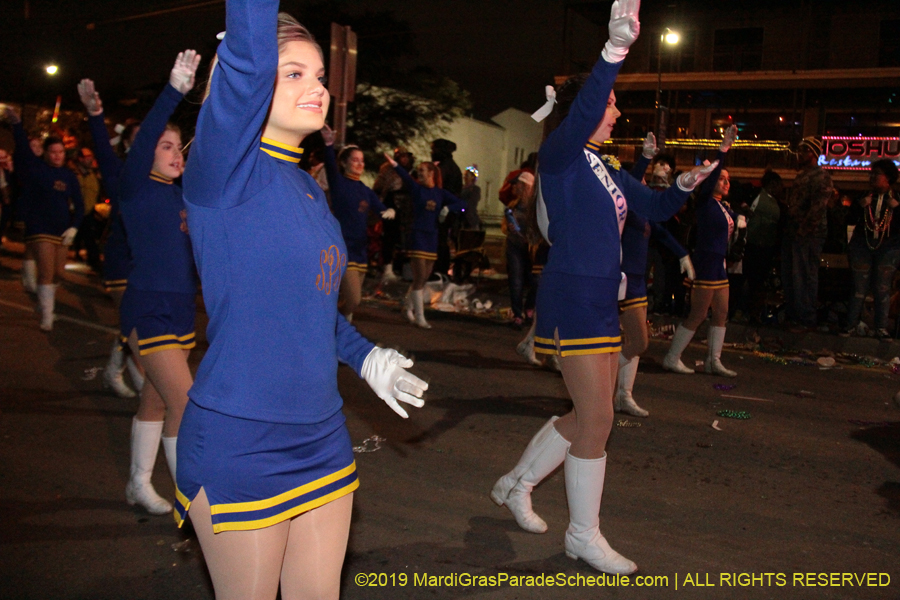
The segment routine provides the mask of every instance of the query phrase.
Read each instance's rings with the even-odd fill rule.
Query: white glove
[[[696,167],[689,172],[684,172],[678,177],[676,181],[679,188],[684,191],[692,191],[709,176],[709,175],[718,165],[718,160],[710,164]]]
[[[684,273],[689,280],[695,280],[695,271],[691,260],[689,256],[685,255],[685,256],[679,259],[681,273]]]
[[[95,90],[95,86],[93,81],[89,79],[83,79],[77,86],[79,96],[87,112],[91,116],[97,116],[103,113],[102,102],[100,98],[99,93]]]
[[[335,136],[334,131],[326,124],[320,131],[326,146],[334,146]]]
[[[387,220],[392,220],[395,218],[396,214],[395,209],[391,208],[389,208],[382,212],[381,211],[381,215],[382,219]]]
[[[743,229],[747,227],[747,221],[746,216],[742,215],[738,215],[737,220],[737,228],[739,229]]]
[[[78,229],[74,227],[70,227],[63,232],[62,237],[62,244],[65,246],[71,246],[76,236]]]
[[[658,149],[655,136],[653,132],[649,132],[643,143],[643,147],[642,154],[645,158],[653,159],[658,152]]]
[[[601,53],[602,58],[609,63],[617,63],[623,61],[630,47],[639,36],[640,28],[639,18],[640,0],[615,0],[612,5],[609,26],[609,39],[606,43]]]
[[[194,87],[195,81],[195,75],[201,59],[201,56],[197,54],[195,50],[185,50],[177,55],[176,60],[170,73],[170,77],[169,81],[170,85],[182,94],[187,94]]]
[[[414,365],[413,361],[405,357],[395,350],[375,347],[366,358],[361,369],[361,375],[379,397],[387,403],[390,408],[403,418],[408,418],[407,412],[398,404],[398,400],[416,407],[421,407],[425,404],[421,397],[428,388],[428,384],[406,370]]]
[[[726,131],[722,142],[720,145],[720,152],[728,152],[733,143],[737,140],[738,136],[738,131],[736,125],[731,125]]]
[[[445,206],[441,209],[441,210],[439,214],[439,222],[442,223],[444,222],[446,218],[450,211],[449,212],[449,207]]]

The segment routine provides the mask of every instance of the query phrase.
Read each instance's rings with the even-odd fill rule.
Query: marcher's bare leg
[[[349,494],[325,505],[300,515],[290,521],[290,529],[281,574],[281,600],[338,600],[340,593],[340,575],[346,552],[352,515],[353,494]]]
[[[37,267],[37,289],[38,303],[41,314],[40,328],[45,331],[52,330],[55,314],[55,299],[58,276],[64,272],[65,258],[67,251],[67,247],[49,242],[35,242],[33,246]],[[61,254],[61,266],[58,266]]]
[[[706,320],[709,308],[712,304],[714,294],[716,290],[706,289],[694,287],[691,291],[691,308],[688,318],[683,322],[683,326],[690,330],[695,331]],[[727,297],[726,299],[726,307],[727,305]]]
[[[422,328],[429,329],[431,328],[424,315],[424,296],[425,292],[424,288],[433,268],[434,261],[421,258],[412,258],[411,262],[413,274],[413,282],[410,296],[415,324]]]
[[[361,297],[363,285],[366,273],[354,270],[348,270],[342,280],[341,285],[339,301],[339,307],[340,311],[345,317],[352,318],[352,314],[361,302]]]
[[[189,515],[198,537],[214,588],[216,600],[274,600],[277,594],[291,525],[291,521],[284,521],[266,528],[246,531],[227,531],[213,534],[210,505],[203,488],[190,504]]]
[[[707,335],[708,353],[705,365],[705,372],[730,377],[735,377],[737,373],[725,367],[720,360],[726,331],[725,325],[727,317],[729,297],[729,289],[715,290],[712,300],[712,316]]]
[[[139,350],[137,334],[134,330],[129,337],[129,345],[134,356],[139,356],[141,365],[145,369],[148,381],[141,392],[141,403],[138,413],[140,420],[160,420],[156,418],[143,419],[142,412],[145,408],[145,397],[144,390],[148,390],[147,399],[147,416],[158,414],[158,405],[155,401],[151,403],[155,393],[164,403],[166,424],[163,435],[168,438],[177,436],[182,416],[188,400],[187,393],[193,382],[188,363],[189,350],[175,349],[163,350],[140,356]]]
[[[605,479],[607,457],[605,448],[612,427],[613,413],[612,398],[619,353],[561,357],[560,364],[566,385],[575,406],[573,411],[556,422],[557,430],[565,436],[565,432],[574,430],[573,442],[565,459],[565,478],[570,521],[565,538],[566,555],[575,559],[581,558],[597,570],[608,573],[628,574],[638,570],[635,564],[612,549],[599,529],[599,515]]]

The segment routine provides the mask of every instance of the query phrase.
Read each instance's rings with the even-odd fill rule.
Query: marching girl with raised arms
[[[599,530],[599,514],[607,462],[605,448],[613,422],[613,394],[621,345],[617,300],[622,279],[620,269],[620,236],[629,206],[652,220],[664,221],[677,211],[695,185],[712,169],[699,167],[681,176],[677,185],[662,193],[654,192],[623,171],[616,159],[601,154],[601,144],[610,137],[618,113],[612,88],[623,59],[639,34],[639,0],[618,0],[613,3],[609,25],[610,37],[595,68],[574,97],[580,80],[571,80],[557,91],[559,125],[547,138],[539,151],[538,168],[544,211],[538,206],[538,214],[551,247],[538,292],[535,349],[539,352],[559,355],[559,364],[575,409],[561,418],[551,418],[530,442],[515,468],[496,483],[491,495],[495,502],[509,508],[522,528],[539,534],[547,530],[547,525],[531,508],[531,489],[563,462],[570,521],[565,537],[565,552],[570,558],[582,558],[593,567],[606,573],[633,573],[638,566],[613,550]]]
[[[334,132],[327,126],[321,131],[326,144],[324,161],[331,197],[332,210],[340,225],[343,238],[347,247],[347,269],[341,283],[339,307],[340,312],[351,322],[354,310],[360,304],[363,284],[368,267],[367,235],[369,210],[376,210],[383,219],[394,219],[395,211],[384,206],[378,196],[360,180],[365,168],[364,155],[361,149],[352,145],[346,146],[336,158],[334,150]]]
[[[170,473],[175,480],[177,435],[192,379],[188,364],[189,351],[195,346],[194,330],[197,283],[181,188],[173,182],[182,175],[184,164],[180,129],[167,122],[186,93],[192,89],[200,57],[191,49],[178,54],[168,82],[142,124],[119,176],[119,195],[122,215],[133,260],[120,310],[120,328],[133,353],[145,370],[147,378],[141,391],[139,407],[132,426],[130,480],[126,489],[126,499],[131,504],[140,504],[153,514],[163,514],[172,511],[172,504],[157,495],[150,481],[161,437]]]
[[[697,239],[693,263],[697,274],[691,289],[691,306],[689,316],[676,330],[669,350],[663,361],[663,369],[683,374],[691,374],[695,371],[683,364],[681,356],[701,323],[706,320],[708,312],[712,308],[711,320],[707,334],[708,352],[704,370],[708,373],[734,378],[738,373],[723,366],[721,356],[726,330],[729,300],[729,285],[725,262],[729,241],[737,228],[747,227],[744,215],[736,216],[722,200],[729,195],[730,183],[728,171],[722,168],[726,154],[737,137],[737,127],[733,125],[726,131],[716,159],[717,167],[698,191],[696,204],[697,226]]]
[[[449,212],[464,212],[466,205],[464,201],[442,188],[441,172],[434,162],[421,162],[417,168],[419,180],[418,183],[386,152],[385,157],[404,182],[413,199],[414,218],[406,251],[411,263],[413,275],[413,282],[407,298],[406,311],[407,320],[424,329],[431,328],[424,315],[424,288],[437,258],[439,220]]]
[[[119,180],[124,163],[116,153],[108,138],[102,102],[92,79],[83,79],[78,85],[79,96],[88,114],[88,123],[94,142],[96,159],[103,179],[103,186],[110,200],[109,233],[104,247],[103,278],[104,287],[118,310],[126,287],[131,258],[120,210]],[[104,385],[113,389],[116,394],[124,398],[134,397],[135,393],[123,380],[123,371],[127,365],[138,392],[142,389],[144,380],[143,374],[130,356],[126,359],[121,339],[115,339],[109,360],[103,374]]]
[[[319,185],[298,166],[303,138],[323,128],[329,102],[322,51],[307,30],[289,15],[278,13],[279,0],[227,0],[226,32],[213,64],[184,181],[190,228],[207,311],[209,348],[199,368],[179,435],[177,519],[191,515],[218,599],[275,598],[280,586],[282,599],[339,597],[341,569],[349,535],[353,493],[359,484],[337,384],[338,362],[350,365],[394,411],[407,417],[398,400],[419,407],[426,384],[405,370],[413,363],[395,351],[372,346],[337,310],[338,294],[347,263],[347,248]]]
[[[26,191],[22,197],[26,247],[32,251],[36,262],[37,284],[36,289],[41,316],[40,328],[45,331],[52,330],[55,314],[55,298],[58,282],[64,273],[69,247],[72,243],[84,216],[83,201],[78,180],[74,173],[65,166],[65,149],[62,139],[54,137],[45,138],[43,156],[39,157],[33,152],[19,117],[11,108],[5,107],[5,121],[12,125],[15,144],[15,166]],[[27,270],[23,264],[23,274]]]

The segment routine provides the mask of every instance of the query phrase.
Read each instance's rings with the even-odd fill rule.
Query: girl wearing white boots
[[[6,122],[12,125],[15,142],[15,165],[27,191],[23,197],[26,201],[23,211],[26,230],[25,235],[26,246],[32,250],[36,264],[36,290],[41,317],[40,328],[44,331],[51,331],[55,317],[55,297],[58,283],[64,273],[69,247],[72,243],[84,216],[83,203],[80,186],[75,174],[65,166],[65,147],[61,138],[51,137],[45,138],[43,155],[39,157],[33,152],[18,115],[11,108],[6,107],[4,116]],[[26,256],[23,266],[23,280],[27,289],[31,288],[32,268]]]
[[[127,285],[127,275],[131,259],[121,218],[119,194],[119,178],[124,164],[109,142],[102,102],[92,80],[84,78],[78,85],[79,96],[89,116],[88,122],[94,142],[96,159],[102,176],[104,188],[110,200],[110,232],[104,250],[103,277],[104,287],[118,311]],[[113,343],[109,360],[102,376],[103,387],[110,388],[121,398],[133,398],[137,394],[124,382],[123,373],[127,366],[137,392],[141,391],[144,381],[144,373],[130,355],[126,356],[127,348],[117,336]]]
[[[746,227],[746,220],[742,215],[737,218],[723,200],[728,194],[730,187],[728,172],[722,168],[726,154],[737,137],[737,128],[733,124],[726,132],[717,156],[718,166],[698,192],[696,208],[697,218],[697,241],[693,262],[696,274],[691,293],[691,309],[688,317],[676,330],[669,350],[663,361],[663,369],[682,374],[693,374],[694,370],[686,366],[681,359],[681,355],[692,339],[698,326],[706,320],[708,311],[712,308],[711,322],[707,332],[708,352],[704,370],[708,373],[733,378],[738,374],[722,365],[721,356],[726,330],[729,300],[729,285],[725,263],[729,240],[737,228]]]
[[[171,71],[169,82],[142,123],[121,172],[119,188],[122,214],[133,258],[133,264],[120,308],[121,332],[146,372],[147,378],[140,393],[140,404],[132,425],[130,478],[126,490],[126,500],[130,505],[139,504],[152,514],[172,513],[173,505],[158,495],[150,483],[161,439],[172,480],[176,477],[176,447],[179,428],[193,380],[188,365],[188,354],[194,346],[194,327],[197,287],[194,262],[186,220],[186,211],[181,188],[173,182],[183,174],[184,162],[180,130],[168,121],[185,94],[193,88],[195,74],[200,58],[192,49],[179,54]]]
[[[652,220],[665,221],[680,208],[695,185],[713,169],[702,166],[680,176],[677,185],[664,192],[654,192],[623,171],[617,159],[601,154],[602,143],[610,138],[618,113],[612,88],[622,62],[639,32],[639,0],[618,0],[613,3],[609,26],[610,36],[590,77],[569,79],[556,93],[558,125],[540,148],[538,166],[541,195],[537,209],[540,227],[551,246],[538,294],[535,351],[559,356],[560,367],[575,409],[562,417],[549,420],[531,441],[514,469],[496,482],[490,496],[497,504],[507,506],[523,530],[543,534],[549,527],[531,508],[531,490],[563,462],[570,523],[565,535],[565,553],[572,559],[582,559],[601,572],[626,575],[637,570],[636,564],[612,549],[599,529],[599,514],[607,464],[606,446],[613,422],[613,397],[621,342],[617,301],[622,280],[620,268],[620,236],[629,205]]]
[[[425,329],[431,328],[424,315],[424,289],[437,257],[439,219],[450,212],[462,213],[466,206],[465,202],[453,194],[442,189],[441,172],[433,162],[422,162],[417,167],[419,182],[415,181],[388,153],[383,154],[409,190],[413,199],[414,218],[406,255],[410,258],[413,275],[413,282],[406,301],[405,313],[409,322]]]

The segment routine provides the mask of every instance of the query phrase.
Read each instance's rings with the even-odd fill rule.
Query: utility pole
[[[357,37],[350,27],[332,23],[331,28],[330,60],[329,71],[329,90],[334,106],[334,114],[333,127],[335,134],[335,142],[337,146],[343,146],[346,141],[347,103],[355,99],[357,53]]]

